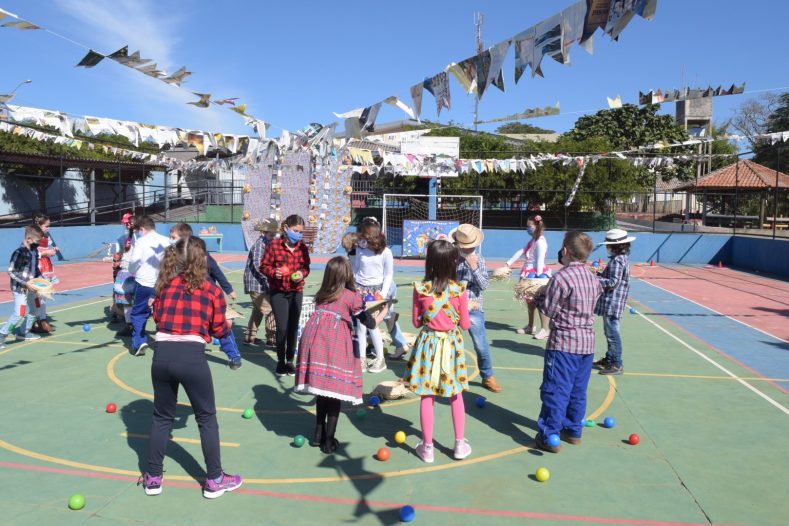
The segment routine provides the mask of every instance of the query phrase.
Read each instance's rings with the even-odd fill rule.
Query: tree
[[[670,115],[657,115],[660,105],[646,105],[641,107],[630,104],[626,104],[620,108],[602,110],[593,115],[582,116],[576,122],[574,127],[568,134],[573,140],[581,140],[593,137],[605,137],[614,148],[620,150],[628,150],[665,141],[683,141],[688,139],[688,135],[684,129],[676,124]]]
[[[759,145],[756,136],[760,134],[767,133],[769,126],[769,119],[773,112],[779,107],[780,99],[778,95],[771,93],[766,93],[756,98],[747,100],[737,108],[731,121],[733,127],[748,138],[752,150],[756,150]]]
[[[754,151],[755,152],[754,161],[768,167],[785,172],[789,171],[789,149],[785,142],[778,142],[775,144],[768,144],[770,142],[760,141],[755,144]],[[775,103],[772,107],[772,110],[767,118],[764,132],[769,133],[789,131],[789,93],[784,93],[775,99]]]
[[[510,122],[496,128],[496,132],[500,134],[548,134],[555,133],[554,131],[534,126],[527,123],[515,122]]]

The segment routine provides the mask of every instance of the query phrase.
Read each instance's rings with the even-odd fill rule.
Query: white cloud
[[[176,56],[181,43],[178,37],[185,22],[183,17],[161,9],[156,10],[155,2],[148,0],[115,0],[107,2],[96,0],[56,0],[59,8],[77,22],[84,44],[95,46],[96,50],[105,53],[110,53],[125,45],[129,45],[129,53],[139,49],[142,57],[151,59],[158,64],[159,68],[171,74],[183,65]],[[144,109],[149,118],[140,120],[148,123],[216,131],[235,132],[246,130],[240,117],[223,108],[199,109],[184,103],[196,99],[188,90],[203,91],[188,77],[180,89],[114,63],[103,64],[97,67],[113,68],[120,87],[127,87],[123,83],[132,83],[133,100],[118,100],[124,104],[131,104]],[[123,118],[116,115],[97,115],[103,117]],[[170,122],[157,122],[164,115]]]

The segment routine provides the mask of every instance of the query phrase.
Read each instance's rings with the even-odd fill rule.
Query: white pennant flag
[[[416,119],[415,118],[414,110],[402,101],[395,96],[387,97],[383,102],[394,106],[400,109],[405,113],[412,119]]]

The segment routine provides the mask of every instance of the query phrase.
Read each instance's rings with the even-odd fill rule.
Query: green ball
[[[74,494],[69,498],[68,507],[72,510],[81,510],[85,505],[85,497],[80,494]]]
[[[293,439],[293,445],[298,448],[302,447],[305,443],[305,437],[301,435],[296,435]]]
[[[586,420],[585,425],[585,427],[595,427],[596,425],[595,421],[593,420]]]
[[[367,415],[367,413],[365,409],[361,409],[361,408],[357,410],[356,415],[358,419],[365,419]]]
[[[248,419],[249,419],[253,418],[254,414],[254,410],[252,408],[248,408],[244,410],[242,414],[243,418]]]

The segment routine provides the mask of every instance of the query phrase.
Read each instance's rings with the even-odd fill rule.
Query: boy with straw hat
[[[450,233],[450,237],[458,248],[461,256],[458,263],[457,278],[459,282],[466,281],[469,301],[469,314],[471,325],[468,330],[477,356],[480,373],[482,377],[481,387],[498,394],[502,389],[493,375],[493,368],[485,326],[483,303],[483,292],[488,287],[489,279],[484,258],[477,250],[484,240],[484,233],[478,228],[470,224],[461,224],[454,231]]]
[[[273,317],[270,301],[268,280],[259,270],[260,264],[267,245],[276,235],[280,227],[279,223],[274,219],[266,219],[256,222],[254,229],[261,234],[249,251],[243,279],[245,292],[249,295],[253,303],[244,344],[253,345],[259,342],[256,337],[259,326],[263,323],[265,327],[266,345],[274,345],[275,341],[276,327]]]

